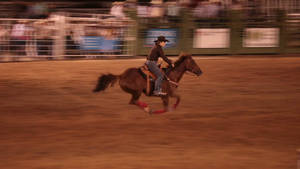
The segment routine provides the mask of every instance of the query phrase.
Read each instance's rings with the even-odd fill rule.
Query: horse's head
[[[203,73],[202,72],[200,68],[194,60],[190,54],[181,54],[179,59],[178,62],[178,63],[180,62],[184,63],[185,67],[186,70],[195,74],[198,76],[199,76]]]

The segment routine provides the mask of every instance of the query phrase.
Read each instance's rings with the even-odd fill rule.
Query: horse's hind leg
[[[139,101],[140,95],[141,97],[141,92],[133,91],[135,92],[130,92],[132,96],[132,97],[129,103],[130,104],[136,105],[148,113],[151,113],[151,111],[149,107],[146,103]]]
[[[145,81],[138,71],[138,70],[129,69],[128,71],[121,75],[119,83],[121,88],[132,96],[130,101],[129,104],[135,105],[139,107],[145,111],[149,113],[151,113],[151,111],[148,105],[147,104],[140,101],[139,100],[140,97],[144,88],[145,85],[146,87],[146,83]],[[132,80],[127,80],[130,79]]]
[[[129,104],[134,104],[135,105],[138,101],[139,97],[140,99],[141,93],[137,92],[131,92],[131,94],[132,96],[130,101]]]

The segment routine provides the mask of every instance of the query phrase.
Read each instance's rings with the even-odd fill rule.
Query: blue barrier
[[[147,30],[147,34],[145,38],[145,42],[144,46],[147,47],[152,47],[154,43],[158,36],[165,36],[169,41],[166,45],[165,47],[168,48],[176,47],[177,43],[178,35],[178,30],[173,28],[168,28],[166,29],[151,29]]]
[[[82,42],[80,45],[80,49],[85,51],[94,53],[101,52],[113,52],[117,50],[118,50],[118,46],[120,42],[119,40],[111,40],[104,38],[106,37],[96,36],[85,36],[84,38],[83,36]]]

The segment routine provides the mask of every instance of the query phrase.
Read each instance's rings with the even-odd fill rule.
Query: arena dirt
[[[141,59],[119,60],[54,61],[11,63],[1,63],[0,71],[0,168],[5,169],[198,169],[202,168],[211,169],[295,169],[297,164],[296,150],[300,148],[300,58],[224,58],[202,59],[194,58],[205,74],[199,77],[185,75],[180,83],[179,92],[182,97],[182,101],[176,111],[163,114],[151,116],[134,106],[128,104],[130,97],[117,86],[110,88],[103,93],[91,93],[100,74],[110,72],[116,74],[122,73],[126,68],[140,66],[145,61]],[[154,109],[162,109],[161,99],[142,96],[141,100],[148,103]]]

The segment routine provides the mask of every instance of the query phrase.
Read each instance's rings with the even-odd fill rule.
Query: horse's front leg
[[[154,114],[161,114],[169,111],[169,106],[168,108],[169,102],[169,96],[161,96],[161,98],[163,102],[164,109],[151,112]]]
[[[172,97],[176,98],[176,103],[171,107],[174,109],[176,109],[179,104],[181,100],[180,94],[179,96],[177,93],[173,92],[172,93],[170,96],[170,97],[174,98]]]

